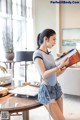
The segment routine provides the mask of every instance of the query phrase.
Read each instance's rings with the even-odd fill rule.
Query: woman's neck
[[[47,47],[42,45],[42,47],[41,45],[39,49],[47,53],[48,51]]]

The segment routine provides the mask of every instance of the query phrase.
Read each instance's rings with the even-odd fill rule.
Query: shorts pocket
[[[46,104],[51,100],[50,97],[49,93],[45,84],[42,84],[40,87],[38,94],[38,101],[43,104]]]

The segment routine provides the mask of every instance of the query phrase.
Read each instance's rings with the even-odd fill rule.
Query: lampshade
[[[17,62],[18,61],[33,61],[32,56],[33,56],[33,52],[35,51],[17,51],[16,54],[15,58]]]

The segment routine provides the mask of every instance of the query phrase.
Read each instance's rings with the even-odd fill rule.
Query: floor
[[[65,120],[80,120],[80,97],[78,96],[64,95],[64,114],[66,118],[70,118],[68,119]],[[30,111],[30,120],[45,120],[43,119],[48,120],[49,120],[49,115],[47,111],[44,107],[39,107],[41,108],[37,108],[35,109]],[[13,117],[12,116],[11,120],[23,120],[22,117],[22,116],[17,117],[17,116]]]

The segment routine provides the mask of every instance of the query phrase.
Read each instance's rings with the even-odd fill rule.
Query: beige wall
[[[61,8],[61,15],[62,13],[61,19],[61,23],[62,27],[60,28],[80,28],[80,4],[75,5],[77,4],[72,5],[74,4],[70,5],[62,5]],[[62,48],[62,51],[66,51],[70,49],[74,48],[74,46],[67,46],[69,47],[65,46]],[[79,1],[80,1],[80,0],[79,0]]]
[[[77,4],[72,5],[74,4],[70,5],[62,5],[62,11],[61,9],[62,15],[62,22],[61,25],[62,23],[62,28],[80,28],[80,4],[75,5]],[[80,0],[78,0],[78,1],[79,1]]]
[[[55,30],[57,30],[56,25],[57,25],[57,21],[56,18],[58,14],[57,15],[56,6],[57,8],[58,4],[50,4],[50,0],[33,0],[33,13],[34,29],[34,37],[35,49],[36,47],[36,38],[37,34],[43,30],[43,29],[47,28],[51,28]],[[73,5],[67,4],[68,5],[61,4],[61,20],[60,27],[59,25],[61,32],[62,30],[62,28],[80,28],[80,4],[73,4],[75,5],[71,4]],[[52,51],[55,56],[57,52],[58,52],[56,48],[57,44],[53,49]],[[62,40],[61,38],[63,37],[59,38]],[[80,1],[80,0],[77,0],[79,1]]]
[[[45,28],[51,28],[55,29],[56,26],[55,25],[56,22],[55,15],[56,10],[55,5],[51,5],[50,2],[50,0],[35,0],[35,9],[36,7],[35,13],[35,17],[36,27],[35,25],[36,29],[36,33],[40,32],[41,31]]]
[[[50,5],[50,0],[33,0],[33,4],[35,8],[35,11],[33,7],[33,20],[35,25],[34,28],[35,34],[34,32],[34,37],[35,49],[36,47],[36,40],[37,34],[43,30],[43,29],[47,28],[51,28],[55,30],[56,28],[56,6],[51,4]],[[53,51],[55,51],[54,53],[56,53],[56,52],[55,48],[53,48]]]

